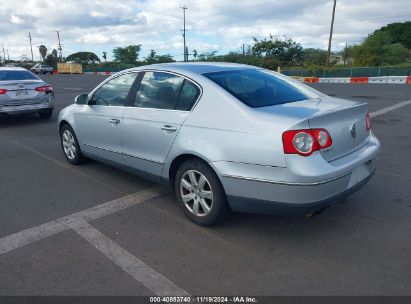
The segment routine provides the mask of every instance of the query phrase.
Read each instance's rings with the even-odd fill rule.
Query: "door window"
[[[183,78],[172,74],[161,72],[146,72],[141,82],[135,98],[134,106],[147,108],[168,109],[175,109],[176,105],[176,100],[180,90],[180,88],[184,80]]]
[[[126,103],[128,94],[138,74],[139,73],[129,73],[117,77],[113,79],[106,83],[102,86],[95,92],[91,101],[90,102],[91,105],[114,106],[124,106]]]
[[[176,109],[177,110],[186,111],[190,111],[192,108],[198,97],[200,93],[198,87],[194,85],[194,84],[187,80],[185,80],[179,97],[177,102]]]

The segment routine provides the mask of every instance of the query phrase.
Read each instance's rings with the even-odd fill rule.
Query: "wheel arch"
[[[217,176],[221,183],[221,179],[216,169],[205,157],[197,155],[197,154],[189,152],[185,153],[183,153],[175,157],[174,158],[170,163],[168,170],[167,176],[171,187],[174,187],[175,177],[177,173],[178,169],[181,165],[181,164],[190,159],[196,159],[201,161],[208,165],[214,172]]]
[[[59,131],[60,133],[61,129],[63,126],[64,125],[66,124],[71,127],[70,123],[66,120],[64,119],[60,121],[59,124]]]

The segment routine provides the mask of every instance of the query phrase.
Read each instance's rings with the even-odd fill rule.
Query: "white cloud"
[[[237,50],[244,43],[250,43],[253,36],[264,37],[270,34],[289,37],[302,43],[304,47],[313,47],[326,48],[327,44],[332,4],[332,0],[295,0],[291,1],[277,0],[199,0],[195,1],[169,0],[152,0],[148,1],[122,0],[121,2],[110,0],[67,0],[63,1],[45,0],[19,0],[18,2],[4,1],[0,4],[0,42],[5,44],[12,58],[18,58],[23,54],[29,54],[28,31],[32,35],[34,48],[43,43],[51,50],[57,47],[57,37],[55,31],[60,29],[64,55],[81,50],[94,51],[100,55],[104,49],[110,55],[114,47],[132,44],[142,44],[143,57],[153,48],[160,54],[169,53],[181,56],[182,52],[182,5],[187,4],[187,42],[190,49],[197,49],[199,52],[217,50],[221,53],[230,50]],[[388,23],[411,20],[411,8],[408,0],[393,0],[389,1],[369,0],[359,5],[357,0],[339,0],[337,4],[335,29],[333,39],[333,49],[340,49],[347,43],[357,43],[376,29]]]

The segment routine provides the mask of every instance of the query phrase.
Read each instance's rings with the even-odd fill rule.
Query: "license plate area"
[[[27,89],[19,89],[15,91],[16,98],[17,97],[28,96],[28,92]]]

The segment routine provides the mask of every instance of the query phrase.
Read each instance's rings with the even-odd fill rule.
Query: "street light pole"
[[[331,46],[333,30],[334,20],[335,16],[336,2],[338,0],[334,0],[332,15],[332,16],[330,31],[329,39],[328,48],[326,63],[326,65],[327,67],[330,61],[331,50]]]

